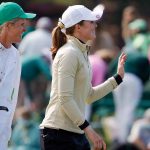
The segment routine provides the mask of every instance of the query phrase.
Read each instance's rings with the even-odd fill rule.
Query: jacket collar
[[[91,41],[89,41],[86,43],[81,42],[80,40],[73,36],[67,35],[68,41],[71,41],[73,43],[83,52],[89,51],[91,47],[91,43],[92,45]]]

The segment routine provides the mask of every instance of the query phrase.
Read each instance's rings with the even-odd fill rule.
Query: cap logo
[[[96,18],[99,19],[100,17],[100,15],[96,15]]]

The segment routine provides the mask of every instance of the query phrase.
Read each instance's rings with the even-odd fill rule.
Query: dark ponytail
[[[58,26],[54,28],[52,32],[52,49],[51,47],[52,55],[53,60],[54,59],[57,52],[60,47],[64,45],[67,41],[67,39],[66,34],[62,32],[60,27]]]
[[[53,29],[52,34],[52,49],[51,47],[52,54],[52,58],[54,59],[57,52],[59,48],[63,46],[67,41],[67,36],[65,35],[71,35],[72,37],[75,29],[75,25],[66,29],[66,34],[61,31],[61,27],[59,26],[57,26]],[[83,25],[83,22],[85,21],[81,21],[78,23],[76,24]],[[60,24],[64,26],[62,23]]]

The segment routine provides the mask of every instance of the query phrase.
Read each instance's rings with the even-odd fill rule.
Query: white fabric
[[[101,18],[103,11],[103,9],[100,9],[102,10],[98,12],[96,9],[96,11],[92,11],[85,7],[86,6],[80,5],[75,5],[73,6],[69,6],[65,11],[62,16],[62,17],[59,21],[63,23],[66,29],[67,28],[68,28],[78,23],[83,20],[95,21]]]
[[[38,29],[26,35],[22,41],[21,42],[19,46],[19,52],[20,50],[22,54],[26,56],[30,56],[41,55],[43,51],[43,49],[49,49],[50,51],[51,45],[51,33],[43,29]]]
[[[147,123],[145,119],[140,119],[136,121],[133,125],[129,136],[128,139],[129,142],[133,142],[137,139],[139,138],[139,132],[142,126],[143,126]]]
[[[5,48],[0,44],[0,106],[2,106],[7,107],[9,111],[8,112],[4,110],[0,110],[0,150],[7,150],[7,145],[10,138],[11,132],[11,126],[15,110],[17,102],[18,93],[19,87],[20,77],[21,71],[21,67],[20,62],[19,53],[15,47],[13,46],[7,49]]]
[[[136,121],[135,122],[132,127],[130,134],[128,138],[128,141],[131,143],[135,143],[135,141],[140,140],[144,145],[149,150],[150,146],[149,148],[150,144],[150,122],[148,118],[145,117]]]
[[[99,4],[92,10],[95,12],[99,14],[100,16],[100,18],[103,14],[104,9],[105,9],[104,5],[100,4]]]
[[[115,89],[113,93],[114,97],[115,107],[116,108],[115,112],[116,118],[116,123],[118,127],[118,135],[117,139],[118,139],[120,143],[124,143],[127,139],[128,133],[129,133],[129,129],[132,123],[134,116],[134,112],[137,106],[142,95],[143,87],[142,81],[136,76],[135,75],[130,73],[126,73],[124,79],[123,78],[123,83],[116,89]]]

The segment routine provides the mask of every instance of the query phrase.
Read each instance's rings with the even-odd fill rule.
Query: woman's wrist
[[[86,119],[83,124],[78,127],[82,130],[83,130],[89,126],[89,123]]]
[[[123,82],[122,78],[118,73],[114,75],[114,77],[118,85],[122,82]]]

